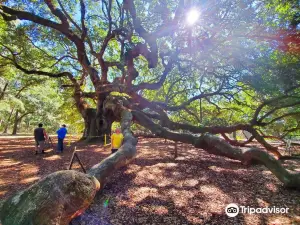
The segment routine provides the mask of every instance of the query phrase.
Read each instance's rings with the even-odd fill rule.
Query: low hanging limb
[[[254,160],[262,162],[286,187],[300,188],[300,173],[294,173],[289,171],[283,167],[280,161],[267,152],[256,148],[252,148],[248,150],[245,150],[237,147],[233,147],[224,140],[213,135],[208,134],[204,134],[199,136],[171,131],[166,129],[160,125],[155,123],[148,117],[143,113],[139,111],[133,110],[131,112],[134,117],[136,122],[145,127],[149,129],[154,133],[160,137],[175,141],[179,141],[185,143],[193,144],[195,148],[200,148],[211,154],[220,156],[224,156],[232,159],[241,161],[242,163],[247,164]]]
[[[80,165],[84,173],[86,173],[86,171],[79,157],[76,152],[76,145],[69,164],[68,170],[71,170],[72,168],[73,163],[75,158],[75,156]]]

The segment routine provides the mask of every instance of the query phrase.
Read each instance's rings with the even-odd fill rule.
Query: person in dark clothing
[[[43,129],[43,124],[39,123],[41,124],[38,124],[38,129],[37,127],[34,131],[34,136],[36,144],[36,150],[35,154],[41,153],[44,154],[45,152],[44,153],[45,144],[45,140],[49,139],[48,138],[48,136],[44,128]]]
[[[67,133],[66,125],[64,124],[63,124],[60,129],[56,131],[56,132],[58,136],[58,142],[57,149],[57,153],[62,153],[63,151],[63,141]]]

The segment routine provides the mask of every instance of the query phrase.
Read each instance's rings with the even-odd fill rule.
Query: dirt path
[[[2,138],[0,140],[0,198],[3,199],[8,197],[18,190],[22,190],[32,184],[37,180],[55,171],[67,169],[74,148],[66,146],[64,153],[56,156],[51,149],[46,150],[46,154],[42,155],[35,155],[34,140],[30,138]],[[78,153],[86,168],[89,168],[100,161],[108,155],[108,151],[104,152],[102,148],[98,148],[94,145],[90,145],[88,146],[78,146],[77,149]],[[65,142],[66,145],[74,143],[75,139],[68,138]],[[56,138],[51,137],[55,148],[57,142]],[[74,168],[79,170],[80,166],[78,164],[74,164]]]
[[[285,189],[277,179],[263,166],[244,167],[239,162],[210,155],[203,151],[187,145],[179,145],[179,157],[174,161],[173,156],[173,142],[164,143],[162,139],[140,139],[138,145],[138,156],[131,164],[117,172],[111,179],[103,191],[97,195],[94,203],[86,213],[72,222],[73,225],[132,224],[167,224],[171,225],[178,224],[265,224],[300,224],[300,191]],[[52,172],[67,168],[72,152],[67,150],[63,155],[54,155],[50,152],[44,156],[33,156],[33,141],[27,138],[23,139],[0,139],[0,198],[5,198],[13,194],[13,192],[24,188],[33,183],[40,178]],[[289,208],[289,214],[241,214],[231,219],[224,213],[224,209],[228,203],[236,203],[240,205],[254,207],[280,207]],[[87,168],[97,163],[110,154],[109,149],[104,149],[95,145],[78,147],[80,157]],[[286,165],[295,171],[300,169],[300,162],[286,161]]]

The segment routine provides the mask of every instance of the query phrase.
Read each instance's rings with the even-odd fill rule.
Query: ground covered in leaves
[[[131,164],[115,173],[102,192],[97,195],[93,204],[83,215],[72,221],[72,225],[145,224],[167,224],[171,225],[178,224],[246,224],[250,225],[259,224],[300,224],[300,192],[295,190],[288,190],[262,165],[247,167],[236,161],[208,154],[204,151],[185,144],[178,144],[178,158],[174,159],[174,142],[166,142],[161,139],[140,139],[137,147],[138,156]],[[0,196],[2,200],[10,196],[15,192],[25,188],[50,173],[67,168],[74,148],[72,144],[75,139],[71,139],[71,144],[62,155],[54,155],[50,149],[43,155],[34,155],[34,140],[27,138],[7,138],[0,137]],[[223,209],[230,203],[236,203],[240,205],[254,207],[280,207],[289,208],[289,212],[285,214],[240,214],[233,218],[228,218]],[[95,145],[77,145],[78,154],[84,165],[88,169],[109,155],[110,149]],[[300,161],[286,161],[285,166],[294,171],[300,171]],[[75,169],[80,170],[79,164],[75,164]]]

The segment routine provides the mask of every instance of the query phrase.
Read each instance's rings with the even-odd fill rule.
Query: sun
[[[187,13],[186,20],[188,25],[193,25],[198,21],[200,14],[199,10],[198,10],[195,8],[192,9],[188,11],[190,12]]]

